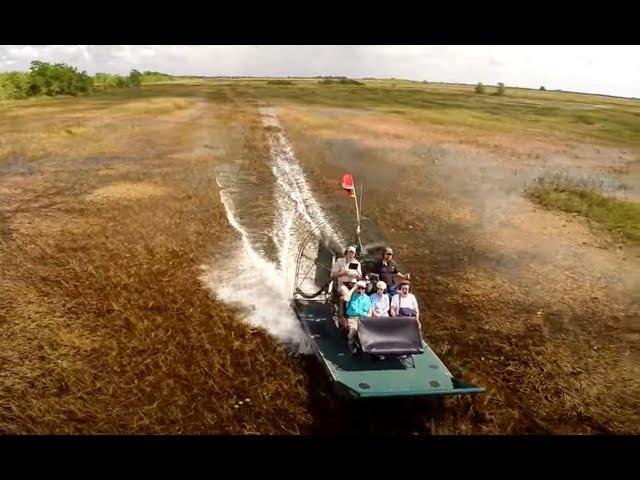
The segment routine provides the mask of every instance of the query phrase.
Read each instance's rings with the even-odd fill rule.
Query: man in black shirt
[[[384,249],[383,258],[374,264],[372,272],[378,274],[381,280],[387,284],[387,290],[391,298],[397,291],[398,286],[395,280],[395,276],[408,280],[410,279],[410,274],[402,274],[398,269],[397,264],[393,259],[393,250],[389,247]]]

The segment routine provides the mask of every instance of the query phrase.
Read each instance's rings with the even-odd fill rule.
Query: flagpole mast
[[[362,181],[361,185],[360,196],[360,201],[359,206],[360,214],[362,217],[362,208],[363,198],[364,184]]]
[[[358,244],[360,248],[360,251],[362,251],[362,247],[360,235],[360,214],[358,202],[357,197],[357,193],[355,183],[355,181],[353,186],[354,194],[354,198],[356,213],[357,224],[356,231],[357,238]]]
[[[357,220],[356,233],[358,246],[360,247],[360,252],[362,252],[363,248],[360,236],[361,229],[360,220],[360,206],[358,203],[357,193],[355,183],[351,174],[346,172],[343,176],[342,186],[349,196],[352,196],[354,199],[355,208],[356,212],[356,222]],[[362,195],[360,201],[362,202]]]

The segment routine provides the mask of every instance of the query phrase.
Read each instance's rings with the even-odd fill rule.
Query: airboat
[[[418,323],[412,317],[360,317],[358,324],[358,340],[359,350],[356,355],[349,348],[345,334],[338,327],[335,320],[335,306],[332,302],[332,290],[337,287],[331,277],[331,269],[335,261],[344,254],[344,247],[335,244],[323,236],[321,226],[307,232],[300,242],[296,261],[295,278],[292,305],[305,333],[309,338],[312,351],[330,378],[335,393],[349,399],[359,399],[381,397],[404,397],[439,396],[483,393],[484,388],[469,384],[452,374],[425,341]],[[343,176],[343,189],[355,199],[357,224],[355,242],[364,277],[370,279],[374,262],[379,259],[384,248],[383,244],[362,245],[360,234],[360,211],[351,174]]]

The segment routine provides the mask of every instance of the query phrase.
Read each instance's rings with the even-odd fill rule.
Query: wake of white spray
[[[274,230],[274,240],[278,249],[280,266],[289,287],[293,288],[295,280],[296,247],[304,234],[310,230],[315,230],[320,236],[340,245],[341,241],[314,197],[307,183],[302,169],[296,160],[293,149],[282,132],[278,131],[270,139],[272,167],[272,171],[276,180],[276,200],[278,207],[278,213]]]
[[[293,149],[282,132],[276,117],[270,110],[262,110],[265,125],[280,128],[270,136],[270,153],[271,167],[275,182],[274,194],[276,213],[271,235],[277,248],[277,263],[271,261],[255,250],[246,231],[235,216],[232,195],[234,188],[228,181],[218,183],[221,198],[230,224],[241,236],[242,248],[233,258],[204,267],[203,281],[226,303],[240,307],[245,314],[244,318],[249,324],[263,328],[297,353],[310,353],[310,345],[290,305],[294,286],[297,249],[302,236],[312,228],[338,244],[342,243],[311,192],[302,169],[298,163]]]
[[[255,251],[250,242],[246,232],[236,219],[233,212],[233,204],[227,192],[220,190],[220,197],[225,209],[229,222],[239,233],[241,237],[242,247],[235,256],[222,263],[206,266],[203,280],[216,294],[224,302],[240,308],[243,313],[243,319],[251,325],[264,328],[271,334],[288,346],[296,353],[310,353],[310,346],[290,307],[291,292],[287,287],[277,266]]]

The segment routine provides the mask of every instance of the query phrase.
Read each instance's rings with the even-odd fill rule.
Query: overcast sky
[[[36,59],[51,62],[65,62],[93,74],[97,72],[127,73],[132,69],[159,71],[179,75],[282,76],[309,76],[390,77],[433,81],[494,84],[502,82],[509,86],[556,89],[634,97],[640,97],[640,46],[318,46],[232,46],[150,45],[126,46],[90,45],[8,46],[0,46],[0,71],[27,70],[30,62]]]

